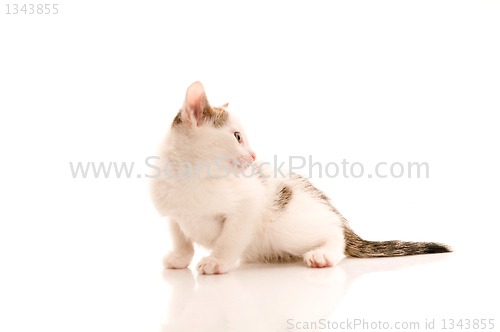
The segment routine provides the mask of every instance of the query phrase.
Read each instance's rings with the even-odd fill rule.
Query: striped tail
[[[451,248],[443,244],[431,242],[406,242],[397,240],[389,241],[367,241],[356,235],[346,222],[344,225],[344,233],[346,245],[345,254],[348,257],[362,258],[375,257],[388,257],[414,255],[427,254],[452,252]]]

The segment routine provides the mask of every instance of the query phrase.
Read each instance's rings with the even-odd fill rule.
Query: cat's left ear
[[[185,99],[183,107],[183,115],[185,119],[189,122],[197,126],[201,125],[203,121],[203,113],[210,110],[210,106],[207,99],[204,87],[201,83],[197,81],[190,85],[187,90]]]
[[[229,105],[229,103],[228,102],[220,106],[220,108],[227,109]]]

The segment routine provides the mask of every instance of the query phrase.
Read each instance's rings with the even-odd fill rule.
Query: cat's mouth
[[[241,156],[240,158],[236,159],[233,160],[233,164],[238,166],[238,168],[242,168],[246,169],[252,165],[254,160],[253,156]]]

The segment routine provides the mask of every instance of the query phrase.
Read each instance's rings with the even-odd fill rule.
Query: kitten
[[[211,255],[202,259],[196,267],[200,274],[220,274],[228,272],[240,258],[249,262],[276,262],[302,259],[310,268],[332,267],[344,257],[384,257],[451,252],[450,248],[440,243],[389,241],[376,242],[364,240],[354,233],[347,221],[332,204],[326,195],[311,184],[308,179],[297,174],[290,177],[274,174],[269,163],[258,163],[242,125],[234,115],[228,112],[228,104],[217,107],[210,106],[201,82],[195,82],[187,90],[183,106],[175,118],[160,150],[157,166],[161,173],[152,179],[150,188],[153,204],[161,216],[168,216],[173,245],[173,250],[165,256],[163,263],[166,268],[187,268],[194,255],[194,242],[211,250]]]

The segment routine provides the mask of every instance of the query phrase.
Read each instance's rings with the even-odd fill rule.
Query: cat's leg
[[[214,247],[210,256],[204,258],[197,264],[197,269],[200,274],[222,274],[226,273],[234,266],[236,262],[242,255],[244,251],[250,243],[254,234],[255,226],[255,221],[247,217],[235,216],[230,217],[228,215],[225,220],[221,233],[217,239]]]
[[[325,241],[325,243],[318,247],[312,250],[307,252],[303,255],[304,261],[309,267],[316,268],[332,267],[336,264],[342,259],[345,248],[344,238],[342,233],[336,234],[332,237]]]
[[[184,234],[180,228],[178,222],[172,219],[169,219],[170,232],[172,240],[173,246],[172,251],[167,254],[163,259],[163,263],[165,268],[174,269],[180,269],[188,267],[194,255],[194,247],[192,241]]]

